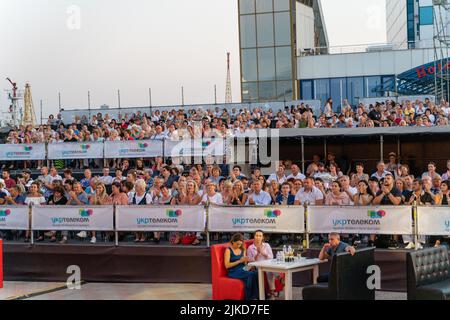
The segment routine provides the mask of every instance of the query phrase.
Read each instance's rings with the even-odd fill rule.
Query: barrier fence
[[[253,232],[258,229],[268,233],[304,234],[307,242],[310,234],[335,232],[339,233],[387,235],[412,235],[416,238],[420,235],[433,235],[450,236],[450,207],[430,206],[382,206],[366,207],[344,206],[222,206],[215,205],[205,206],[129,206],[11,206],[0,208],[0,230],[23,230],[114,231],[116,235],[115,242],[118,246],[118,232],[171,232],[206,232],[209,245],[209,232]]]
[[[29,144],[2,144],[0,150],[0,160],[5,161],[36,160],[75,159],[93,159],[136,158],[146,158],[160,156],[170,157],[183,156],[191,156],[191,157],[208,155],[217,156],[222,156],[226,155],[227,144],[227,138],[210,138],[206,137],[201,139],[190,139],[177,141],[168,139],[157,139],[143,140],[121,141],[87,142],[73,142],[51,143]]]

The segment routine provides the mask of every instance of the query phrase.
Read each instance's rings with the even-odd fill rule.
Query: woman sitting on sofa
[[[249,260],[245,253],[244,240],[243,235],[238,233],[233,235],[230,242],[230,246],[225,250],[224,259],[225,268],[227,269],[228,277],[241,280],[244,282],[245,288],[245,300],[256,300],[258,297],[258,275],[256,270],[248,271],[246,264]]]
[[[259,230],[254,233],[254,243],[248,247],[247,254],[250,263],[251,262],[269,260],[273,260],[273,252],[269,244],[264,241],[264,235],[263,231]],[[269,298],[275,297],[275,274],[271,272],[266,272],[267,279],[269,287]]]

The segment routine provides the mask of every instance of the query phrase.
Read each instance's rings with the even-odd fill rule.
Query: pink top
[[[247,255],[249,259],[250,262],[261,261],[273,259],[273,252],[269,244],[264,242],[262,244],[261,255],[260,253],[257,257],[257,249],[255,245],[253,244],[248,247],[247,251]],[[263,254],[267,256],[267,258],[262,255]]]
[[[340,195],[336,196],[332,192],[328,193],[325,199],[325,204],[328,205],[350,205],[350,201],[351,201],[347,193],[343,192]]]

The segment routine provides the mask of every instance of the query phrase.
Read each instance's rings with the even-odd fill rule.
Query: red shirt
[[[14,179],[10,178],[8,179],[6,179],[5,182],[6,188],[9,189],[17,185],[16,184],[16,183]]]

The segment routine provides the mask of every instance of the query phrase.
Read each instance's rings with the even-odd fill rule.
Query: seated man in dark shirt
[[[381,190],[378,191],[373,201],[373,205],[393,205],[397,206],[402,204],[402,195],[401,191],[394,186],[394,178],[391,172],[385,174],[383,183],[381,185]],[[390,236],[381,235],[377,237],[379,241],[378,242],[377,247],[384,246],[380,244],[386,242],[387,242],[387,247],[393,249],[399,248],[399,235],[394,235],[392,239],[388,238]]]
[[[413,205],[415,201],[417,205],[435,205],[432,194],[423,189],[423,181],[420,179],[415,179],[413,183],[413,191],[405,197],[405,203],[409,205]],[[403,235],[403,241],[407,245],[405,249],[423,249],[422,244],[425,244],[426,240],[425,236],[422,235],[418,237],[418,243],[414,243],[414,235]]]
[[[329,242],[325,244],[319,254],[319,259],[322,260],[330,259],[336,254],[340,253],[349,252],[352,256],[355,255],[356,249],[353,247],[345,243],[340,241],[340,235],[337,233],[330,233],[328,238]],[[329,277],[329,273],[318,276],[317,282],[321,283],[324,282],[328,282]]]

